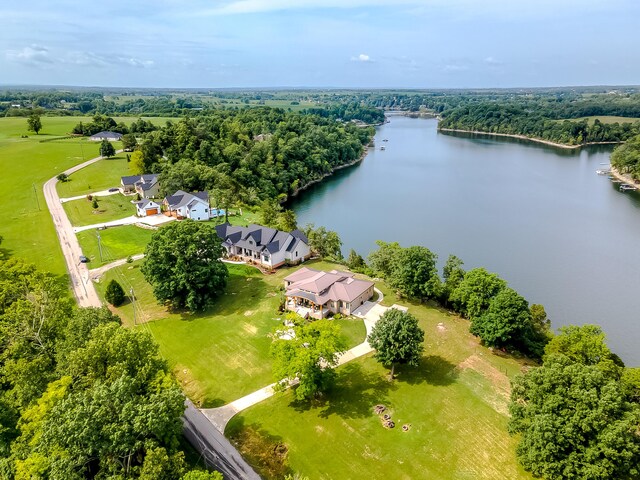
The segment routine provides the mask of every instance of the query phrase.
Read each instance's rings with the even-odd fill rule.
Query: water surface
[[[375,246],[375,240],[398,241],[402,246],[423,245],[438,254],[441,266],[451,252],[463,259],[467,269],[482,266],[499,274],[531,302],[544,304],[555,328],[568,324],[599,323],[606,331],[610,347],[630,365],[640,365],[640,248],[640,194],[622,193],[606,178],[595,174],[609,159],[610,147],[566,150],[515,140],[438,134],[436,120],[391,117],[391,122],[377,129],[376,145],[361,164],[338,172],[329,179],[312,187],[291,203],[300,224],[314,223],[338,232],[344,243],[345,255],[352,247],[365,257]]]

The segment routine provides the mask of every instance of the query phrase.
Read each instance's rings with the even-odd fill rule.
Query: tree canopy
[[[390,378],[393,379],[395,364],[404,364],[417,366],[424,350],[424,331],[419,327],[417,319],[410,314],[392,307],[383,314],[373,328],[367,340],[375,350],[374,356],[378,362],[391,369]]]
[[[108,140],[104,139],[103,139],[100,145],[99,151],[100,155],[101,156],[107,158],[114,156],[116,153],[115,147]]]
[[[483,268],[476,268],[465,273],[464,277],[452,293],[450,299],[453,304],[455,309],[467,317],[472,319],[481,315],[487,310],[493,297],[506,287],[506,282],[495,274],[489,272]]]
[[[155,232],[146,248],[145,259],[141,271],[153,288],[154,295],[159,302],[167,303],[174,308],[187,308],[192,311],[203,310],[210,306],[223,291],[227,283],[228,273],[226,265],[220,261],[222,250],[220,241],[215,231],[210,225],[190,220],[171,223]]]
[[[328,230],[323,226],[315,228],[314,224],[309,224],[303,229],[309,241],[309,245],[311,250],[324,259],[330,259],[338,261],[343,259],[341,248],[342,242],[336,232]]]
[[[40,115],[37,113],[33,113],[27,118],[27,122],[28,130],[31,131],[36,132],[34,133],[39,134],[39,132],[42,128],[42,124]]]
[[[299,382],[295,390],[296,399],[310,399],[327,390],[332,384],[335,377],[335,372],[333,368],[337,365],[339,354],[346,349],[346,344],[340,332],[339,326],[331,321],[326,319],[305,323],[300,318],[292,328],[291,340],[281,338],[282,331],[274,333],[276,337],[271,348],[271,354],[274,360],[273,371],[276,382],[276,389],[283,389],[295,381]]]

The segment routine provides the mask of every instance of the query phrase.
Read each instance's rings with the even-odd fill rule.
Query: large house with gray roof
[[[245,261],[271,268],[276,268],[285,264],[297,264],[309,258],[311,254],[306,235],[298,229],[291,232],[285,232],[262,226],[253,224],[246,227],[232,225],[228,223],[224,223],[215,227],[228,257],[237,257]]]
[[[207,192],[199,192],[189,193],[179,190],[172,195],[166,197],[163,201],[163,206],[168,214],[179,219],[190,219],[198,221],[209,220],[211,215],[209,203],[209,196]]]
[[[138,193],[142,199],[155,198],[159,195],[160,186],[158,174],[145,174],[143,175],[125,176],[121,177],[121,185],[123,193]]]
[[[306,318],[310,317],[318,319],[324,318],[331,314],[351,315],[358,308],[374,296],[374,282],[356,279],[353,273],[334,270],[324,271],[303,267],[285,278],[284,282],[286,299],[285,305],[287,310],[294,311]]]

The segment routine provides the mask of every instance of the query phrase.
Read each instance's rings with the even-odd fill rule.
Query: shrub
[[[61,173],[56,177],[58,181],[65,182],[69,181],[68,180],[68,178],[67,174],[63,173]]]
[[[105,292],[105,299],[112,305],[117,307],[123,304],[125,299],[125,294],[124,290],[120,284],[115,280],[111,280],[108,285]]]

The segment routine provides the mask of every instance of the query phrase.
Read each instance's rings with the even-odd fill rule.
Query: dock
[[[623,192],[631,190],[636,190],[637,187],[633,185],[623,183],[623,184],[620,185],[619,190]]]

